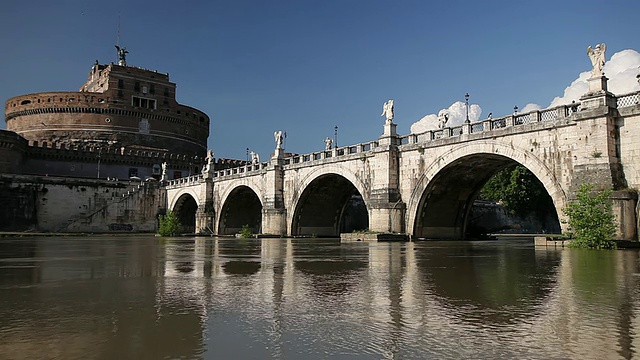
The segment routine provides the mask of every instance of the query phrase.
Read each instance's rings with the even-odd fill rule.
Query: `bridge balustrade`
[[[634,93],[622,95],[616,98],[616,103],[618,108],[626,107],[640,104],[640,92],[636,92],[638,93]]]

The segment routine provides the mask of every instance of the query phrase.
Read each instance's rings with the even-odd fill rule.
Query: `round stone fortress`
[[[206,153],[209,130],[209,117],[202,111],[177,103],[175,97],[176,84],[169,81],[168,74],[120,64],[101,65],[96,62],[89,73],[87,82],[76,92],[45,92],[16,96],[6,101],[5,116],[8,130],[14,132],[35,144],[60,144],[64,146],[91,146],[148,150],[187,156],[202,156]]]

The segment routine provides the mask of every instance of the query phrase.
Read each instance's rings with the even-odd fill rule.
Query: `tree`
[[[599,192],[594,191],[594,186],[591,184],[582,184],[577,194],[577,199],[569,203],[563,211],[569,218],[568,223],[573,233],[573,238],[569,246],[573,247],[603,249],[612,249],[616,248],[616,244],[612,240],[616,232],[616,227],[615,218],[612,212],[612,203],[610,199],[611,190],[606,190]]]
[[[158,234],[162,236],[174,236],[180,233],[182,229],[182,225],[177,217],[173,212],[174,211],[169,210],[165,216],[159,214],[159,218],[160,226],[159,224]]]
[[[254,235],[251,229],[248,224],[244,224],[246,225],[243,225],[241,230],[239,234],[240,238],[250,238]]]
[[[480,194],[481,199],[501,202],[504,207],[510,214],[525,217],[533,212],[540,218],[544,218],[544,216],[553,205],[552,201],[541,182],[536,178],[534,174],[525,167],[521,165],[505,168],[494,175],[483,187]]]

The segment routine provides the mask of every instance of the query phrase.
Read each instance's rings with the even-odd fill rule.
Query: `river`
[[[422,242],[406,243],[342,243],[337,239],[295,239],[161,238],[150,236],[98,236],[90,237],[34,237],[0,238],[0,359],[554,359],[640,359],[640,250],[608,251],[536,248],[528,240]]]

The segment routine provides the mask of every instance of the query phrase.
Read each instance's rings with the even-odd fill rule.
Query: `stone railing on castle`
[[[44,158],[52,160],[62,160],[67,161],[71,160],[78,161],[94,162],[99,156],[102,162],[109,162],[131,164],[159,164],[163,162],[169,162],[173,167],[178,166],[188,166],[202,161],[192,156],[177,154],[173,154],[166,152],[137,149],[132,149],[124,147],[119,147],[101,146],[97,144],[77,145],[71,145],[67,143],[53,143],[30,141],[27,150],[31,157],[38,158]]]

